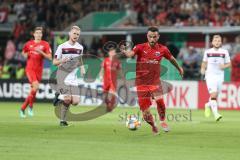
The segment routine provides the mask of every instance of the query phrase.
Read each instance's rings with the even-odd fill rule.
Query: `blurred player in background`
[[[219,35],[213,35],[212,44],[213,47],[205,51],[201,67],[201,74],[204,75],[206,80],[208,91],[210,95],[209,102],[205,104],[205,117],[209,117],[211,113],[211,109],[216,121],[219,121],[222,117],[223,116],[218,113],[218,106],[217,101],[218,93],[220,92],[222,84],[224,80],[224,69],[230,67],[231,67],[231,63],[229,54],[227,50],[221,48],[222,44],[222,37]]]
[[[100,76],[103,81],[103,91],[105,96],[104,98],[106,106],[107,104],[107,109],[108,111],[112,111],[113,108],[115,103],[116,103],[116,98],[117,80],[118,75],[121,75],[123,78],[123,75],[121,71],[121,63],[118,59],[116,55],[116,49],[114,48],[110,48],[108,52],[109,57],[105,58],[101,66]],[[112,93],[113,94],[108,94],[108,93]]]
[[[183,75],[183,70],[178,64],[175,58],[171,54],[167,47],[163,45],[158,43],[159,38],[160,36],[157,27],[149,27],[148,29],[147,36],[148,42],[141,44],[136,45],[132,50],[127,50],[126,47],[122,46],[121,47],[122,52],[128,57],[132,57],[137,55],[136,78],[136,82],[138,98],[138,102],[143,115],[144,120],[151,125],[154,134],[159,134],[158,128],[155,123],[152,115],[150,111],[151,100],[155,100],[157,105],[157,109],[159,116],[160,120],[160,124],[162,128],[165,132],[169,132],[169,128],[165,120],[165,116],[166,112],[165,105],[163,98],[162,88],[160,80],[160,62],[163,57],[170,61],[177,69],[182,77]]]
[[[27,58],[26,73],[28,80],[31,85],[31,90],[28,96],[25,100],[20,110],[20,117],[24,118],[26,117],[25,110],[29,105],[28,114],[29,116],[33,116],[33,104],[35,100],[36,94],[38,90],[39,86],[39,82],[40,82],[42,78],[43,64],[43,59],[45,58],[47,59],[52,60],[52,52],[50,46],[48,42],[42,40],[43,32],[43,28],[41,27],[36,27],[33,32],[33,34],[34,40],[31,40],[26,43],[23,48],[22,54]]]
[[[81,29],[77,26],[72,26],[72,27],[69,33],[69,40],[58,46],[54,57],[53,64],[59,67],[61,67],[65,63],[69,61],[71,61],[79,57],[83,54],[83,47],[82,45],[78,43],[78,38],[79,40]],[[56,93],[56,96],[54,100],[54,106],[55,106],[59,105],[60,109],[60,126],[68,126],[67,119],[67,113],[71,104],[73,105],[77,105],[80,101],[80,99],[79,95],[73,95],[69,92],[67,93],[60,93]],[[71,73],[70,72],[66,78],[71,81],[72,80],[74,81],[76,78],[76,73],[78,69],[79,68],[75,68]],[[83,65],[81,65],[80,69],[82,76],[85,74],[85,70]],[[82,58],[81,61],[82,63]]]

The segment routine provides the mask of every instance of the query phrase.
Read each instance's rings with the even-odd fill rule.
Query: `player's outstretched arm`
[[[182,67],[180,67],[175,58],[172,56],[170,60],[169,60],[175,67],[179,72],[179,73],[181,76],[182,78],[184,74],[183,68],[182,70]]]

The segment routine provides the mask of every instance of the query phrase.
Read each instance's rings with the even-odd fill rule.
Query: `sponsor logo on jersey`
[[[155,52],[156,57],[157,56],[160,56],[160,52]]]
[[[225,54],[223,53],[207,53],[207,57],[218,57],[225,58]]]

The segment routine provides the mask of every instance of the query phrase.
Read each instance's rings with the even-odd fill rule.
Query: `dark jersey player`
[[[136,84],[138,99],[138,103],[142,112],[144,120],[151,125],[154,134],[158,134],[158,128],[154,122],[154,119],[150,111],[150,107],[153,99],[157,105],[157,109],[160,121],[160,125],[165,132],[169,132],[169,128],[165,120],[165,106],[162,95],[162,88],[160,78],[160,62],[162,58],[166,58],[168,60],[176,67],[182,77],[183,75],[183,70],[178,64],[176,60],[172,55],[166,46],[158,43],[159,38],[160,36],[158,32],[158,28],[154,27],[149,27],[148,29],[147,36],[148,42],[136,45],[132,50],[127,50],[125,46],[121,46],[121,51],[128,57],[132,57],[136,55],[137,56],[136,73]]]

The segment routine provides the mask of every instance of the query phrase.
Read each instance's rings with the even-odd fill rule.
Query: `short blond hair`
[[[80,27],[79,27],[76,25],[75,25],[71,27],[71,30],[76,29],[76,30],[80,30],[81,31]]]

